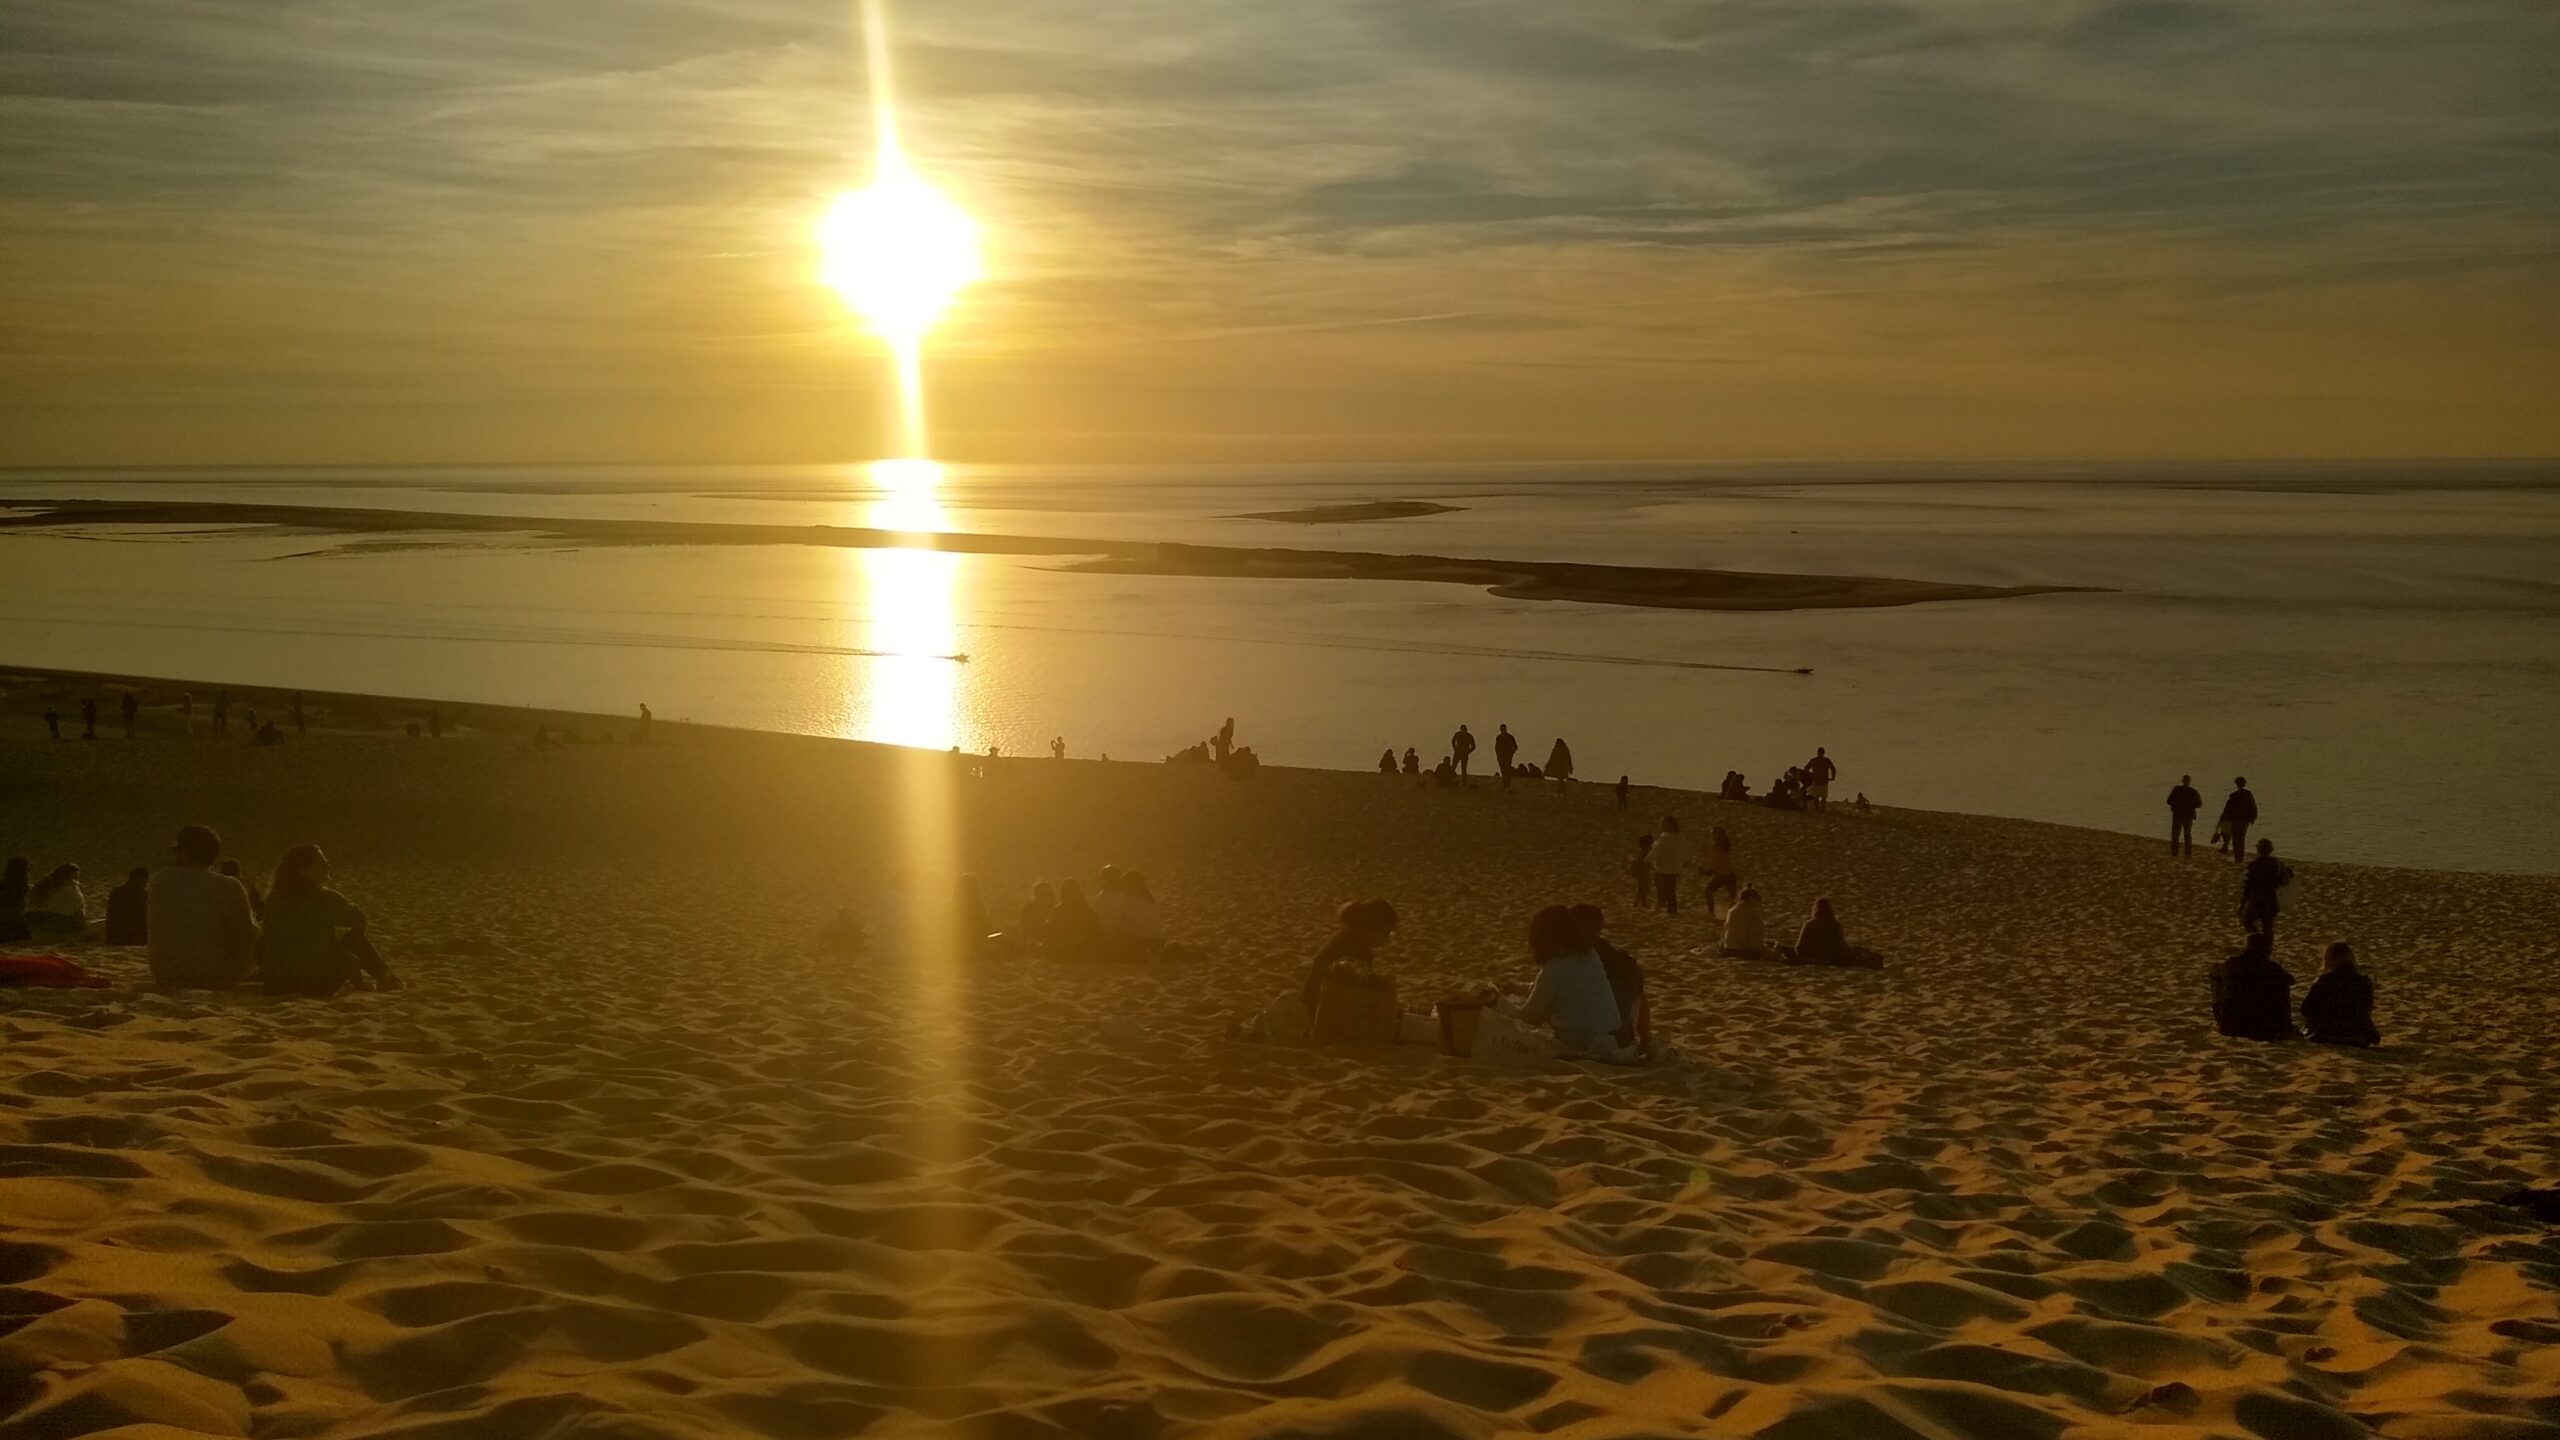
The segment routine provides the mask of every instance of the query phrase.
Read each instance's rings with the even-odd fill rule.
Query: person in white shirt
[[[25,903],[25,916],[29,931],[34,937],[77,935],[85,931],[87,919],[84,893],[78,881],[79,869],[75,864],[64,863],[30,888]]]
[[[1677,816],[1665,815],[1649,856],[1654,870],[1656,888],[1661,910],[1667,915],[1677,916],[1678,911],[1678,887],[1681,874],[1688,862],[1689,841],[1681,832]]]
[[[1766,952],[1764,916],[1761,896],[1755,887],[1745,886],[1726,914],[1719,946],[1720,955],[1733,958],[1762,958]]]

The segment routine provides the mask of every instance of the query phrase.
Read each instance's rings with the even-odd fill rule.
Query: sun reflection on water
[[[874,548],[855,551],[862,631],[851,643],[873,655],[854,662],[844,734],[853,739],[943,751],[962,743],[960,704],[965,670],[958,626],[962,556],[922,548]],[[879,493],[854,519],[869,528],[914,534],[937,533],[948,528],[948,516],[938,497],[942,468],[929,460],[905,459],[874,462],[866,476]]]

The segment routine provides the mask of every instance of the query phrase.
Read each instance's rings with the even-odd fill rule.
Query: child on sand
[[[2357,967],[2352,947],[2345,942],[2333,942],[2325,952],[2322,972],[2314,981],[2301,1004],[2301,1013],[2310,1037],[2314,1042],[2360,1047],[2378,1046],[2379,1036],[2372,1017],[2375,990],[2369,978]]]

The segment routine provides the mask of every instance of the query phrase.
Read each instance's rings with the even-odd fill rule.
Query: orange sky
[[[1160,0],[1090,13],[1023,0],[945,0],[896,10],[910,151],[985,223],[989,275],[931,343],[935,452],[969,460],[2442,456],[2560,454],[2560,253],[2550,56],[2560,50],[2560,6],[2487,0],[2427,6],[1921,0],[1834,8],[1753,4]],[[832,193],[862,181],[870,139],[849,6],[770,0],[450,9],[358,0],[322,11],[16,0],[0,47],[0,464],[851,459],[891,448],[879,353],[813,282],[808,229]]]

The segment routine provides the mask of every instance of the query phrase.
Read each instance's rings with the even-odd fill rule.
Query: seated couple
[[[2248,936],[2243,952],[2211,967],[2212,1005],[2218,1032],[2234,1038],[2270,1041],[2296,1039],[2290,995],[2292,975],[2274,960],[2272,935],[2255,931]],[[2309,1038],[2319,1043],[2371,1048],[2381,1043],[2372,1016],[2375,993],[2371,980],[2357,967],[2351,945],[2337,941],[2326,948],[2322,970],[2300,1005]]]
[[[296,845],[279,862],[265,901],[257,904],[241,881],[216,869],[221,841],[209,827],[183,826],[172,847],[173,864],[151,875],[147,897],[147,955],[155,979],[169,987],[232,988],[256,979],[271,993],[332,996],[363,975],[379,990],[401,987],[368,937],[364,913],[328,885],[332,864],[316,845]]]
[[[1100,872],[1094,896],[1089,901],[1077,880],[1062,880],[1054,890],[1046,881],[1035,885],[1015,930],[1008,932],[1019,950],[1043,952],[1066,961],[1126,960],[1143,961],[1182,957],[1188,951],[1167,941],[1162,910],[1145,875],[1105,865]]]
[[[1745,886],[1725,918],[1718,954],[1726,958],[1773,959],[1784,963],[1859,968],[1883,968],[1883,958],[1873,949],[1850,945],[1830,899],[1818,897],[1793,946],[1767,944],[1761,895],[1754,886]]]

